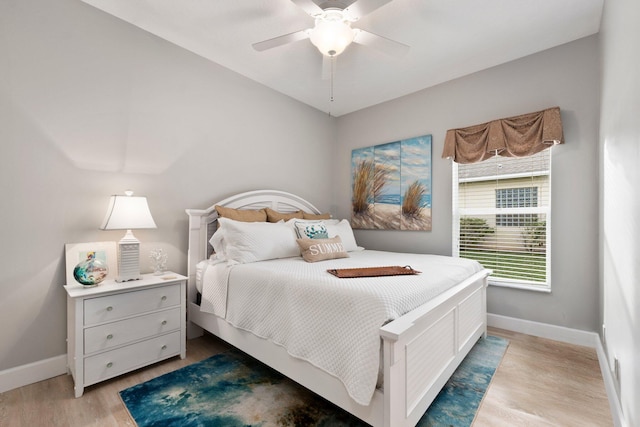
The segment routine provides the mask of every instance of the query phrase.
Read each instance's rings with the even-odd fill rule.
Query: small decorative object
[[[160,248],[151,250],[149,256],[152,261],[152,266],[154,275],[162,275],[166,270],[166,266],[168,255]]]
[[[66,284],[69,285],[76,283],[81,283],[85,286],[91,286],[91,283],[84,283],[78,279],[82,274],[78,269],[79,276],[75,275],[76,270],[89,260],[92,253],[94,264],[107,268],[99,282],[92,283],[94,285],[104,280],[114,279],[118,272],[117,263],[116,242],[91,242],[89,243],[65,243]],[[81,279],[86,282],[90,279]]]
[[[92,251],[87,252],[87,258],[76,265],[73,271],[74,280],[85,286],[96,286],[106,278],[108,274],[108,268],[106,263],[96,258],[96,252]]]

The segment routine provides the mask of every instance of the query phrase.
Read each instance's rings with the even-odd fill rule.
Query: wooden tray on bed
[[[327,272],[339,278],[348,278],[371,277],[385,276],[406,275],[414,275],[422,272],[413,269],[408,265],[406,266],[390,266],[376,267],[356,268],[334,269],[328,269]]]

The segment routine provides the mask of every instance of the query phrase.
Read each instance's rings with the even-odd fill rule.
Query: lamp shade
[[[133,229],[150,229],[157,228],[149,209],[146,197],[138,196],[129,196],[113,195],[110,199],[108,209],[100,229],[105,230],[117,230],[122,229],[126,230]]]

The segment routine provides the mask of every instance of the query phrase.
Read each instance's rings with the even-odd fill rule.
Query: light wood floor
[[[505,337],[511,341],[504,358],[496,373],[475,420],[474,427],[527,426],[612,426],[612,420],[595,350],[491,328],[490,334]],[[228,347],[211,335],[187,342],[187,360],[175,358],[87,388],[83,396],[77,400],[73,396],[73,384],[70,376],[64,375],[0,394],[0,426],[15,427],[63,426],[67,427],[104,426],[134,426],[118,396],[118,391],[208,357]]]
[[[475,419],[473,426],[478,427],[548,426],[577,427],[595,426],[604,427],[613,425],[611,414],[597,356],[595,349],[563,343],[497,329],[490,328],[488,333],[509,339],[510,343],[501,364],[496,372]]]

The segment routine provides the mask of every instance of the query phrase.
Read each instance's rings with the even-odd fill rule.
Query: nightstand
[[[168,272],[161,275],[145,274],[141,280],[118,283],[113,280],[107,280],[95,287],[86,287],[75,283],[64,287],[67,292],[67,360],[68,368],[74,379],[75,398],[82,396],[85,387],[165,359],[179,355],[183,360],[186,356],[186,276]]]

